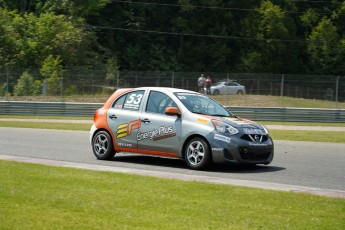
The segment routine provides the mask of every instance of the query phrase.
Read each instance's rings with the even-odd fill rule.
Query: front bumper
[[[245,164],[269,164],[273,160],[274,152],[274,145],[272,140],[269,136],[265,136],[264,140],[261,142],[255,142],[248,140],[242,136],[237,135],[231,136],[224,136],[224,138],[219,138],[219,134],[213,134],[213,138],[209,141],[211,146],[212,156],[213,162],[218,163],[222,163],[229,162]]]

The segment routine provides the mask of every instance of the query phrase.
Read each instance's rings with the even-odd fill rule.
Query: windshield
[[[194,113],[203,114],[213,116],[234,117],[234,115],[223,107],[215,101],[208,97],[202,94],[194,93],[186,93],[183,92],[179,93],[174,93],[177,98],[181,101],[188,110]]]

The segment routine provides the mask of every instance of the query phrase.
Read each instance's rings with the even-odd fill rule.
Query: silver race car
[[[99,159],[112,159],[116,152],[129,152],[184,159],[190,169],[205,169],[211,162],[220,163],[233,162],[243,164],[268,164],[272,161],[274,153],[274,145],[268,131],[264,126],[249,120],[237,117],[215,101],[205,95],[191,91],[173,88],[147,87],[148,88],[118,89],[94,115],[94,121],[90,133],[90,139],[94,155]]]

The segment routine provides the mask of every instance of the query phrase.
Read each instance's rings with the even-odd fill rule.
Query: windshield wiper
[[[210,114],[210,116],[214,116],[225,117],[229,117],[229,115],[219,114]]]
[[[210,114],[203,113],[199,112],[196,112],[192,111],[192,113],[204,115],[209,115],[210,117]]]
[[[227,115],[223,114],[210,114],[199,112],[192,112],[194,113],[204,115],[212,116],[225,117],[233,117],[237,118],[237,116],[230,114]]]

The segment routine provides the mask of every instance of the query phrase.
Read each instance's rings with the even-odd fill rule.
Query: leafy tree
[[[15,1],[11,0],[1,0],[0,5],[10,10],[16,10],[22,14],[29,13],[35,13],[38,15],[42,13],[53,12],[57,14],[55,15],[63,14],[76,17],[85,17],[90,15],[94,15],[111,0],[19,0]]]
[[[52,95],[56,96],[61,94],[61,79],[60,75],[62,71],[63,67],[61,63],[62,63],[62,58],[61,60],[60,56],[54,57],[53,55],[49,55],[45,61],[44,62],[40,70],[40,72],[43,77],[43,78],[48,79],[48,95]]]
[[[41,85],[42,87],[41,81],[37,80],[33,80],[35,79],[27,72],[29,71],[25,71],[20,77],[14,87],[14,95],[17,96],[32,96],[39,95],[41,91]]]
[[[254,0],[241,1],[237,0],[187,0],[124,1],[102,0],[0,0],[0,66],[40,68],[50,55],[61,57],[63,68],[81,71],[89,69],[107,69],[107,81],[114,78],[115,67],[111,67],[108,60],[112,60],[120,70],[166,71],[260,72],[283,73],[305,73],[344,74],[345,68],[344,60],[345,2],[334,0],[330,2],[275,0],[258,1]],[[328,43],[320,42],[323,40],[332,40]]]
[[[117,79],[117,75],[119,68],[118,63],[117,65],[117,60],[113,57],[111,58],[109,58],[107,62],[107,66],[106,81],[110,84],[114,83]]]
[[[61,77],[58,76],[54,74],[48,78],[48,95],[55,96],[61,95],[61,88],[62,84],[61,81]]]
[[[317,25],[317,24],[320,19],[320,18],[317,12],[312,8],[308,8],[303,15],[302,14],[300,18],[301,22],[301,26],[306,27],[308,31],[311,31],[313,27]]]
[[[298,59],[294,49],[292,49],[292,42],[295,38],[295,29],[293,25],[289,20],[284,12],[278,5],[274,5],[271,1],[267,0],[262,2],[259,11],[259,19],[256,24],[256,39],[261,42],[255,47],[242,57],[242,60],[247,71],[256,72],[261,72],[263,71],[273,73],[284,73],[293,71],[294,62]],[[285,64],[290,62],[290,67]]]
[[[54,57],[53,55],[49,55],[44,62],[40,70],[40,72],[44,79],[46,79],[52,76],[52,75],[57,76],[59,76],[63,68],[62,64],[62,60],[60,56],[58,56]]]
[[[0,96],[6,96],[7,92],[8,94],[7,89],[7,85],[5,82],[4,84],[0,84]]]
[[[17,61],[20,51],[19,47],[17,46],[17,42],[20,37],[13,27],[12,20],[13,22],[13,18],[15,18],[17,14],[14,12],[10,12],[7,10],[0,7],[0,61],[1,65],[6,66],[14,66]]]
[[[339,74],[338,64],[343,60],[344,56],[344,45],[340,43],[340,39],[335,26],[333,24],[330,19],[324,17],[316,27],[312,31],[308,39],[308,53],[309,53],[313,70],[312,71],[319,74]]]
[[[67,68],[97,67],[102,61],[102,48],[98,43],[94,32],[83,25],[83,19],[74,19],[66,15],[55,15],[54,12],[44,12],[38,15],[29,12],[25,12],[21,15],[15,11],[10,12],[0,6],[0,59],[4,65],[20,67],[37,67],[41,66],[44,60],[51,54],[60,55],[64,61],[63,65]]]

